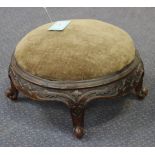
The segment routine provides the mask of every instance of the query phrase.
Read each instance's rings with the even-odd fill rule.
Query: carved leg
[[[80,139],[84,134],[84,113],[85,109],[82,107],[83,108],[79,107],[74,107],[76,108],[71,108],[70,110],[73,123],[73,131],[75,136]]]
[[[18,91],[15,86],[10,76],[9,75],[10,81],[10,83],[11,87],[7,90],[5,94],[6,94],[6,96],[12,100],[17,100],[18,95]]]
[[[135,88],[134,91],[138,98],[140,99],[144,99],[145,97],[146,95],[147,97],[148,91],[143,85],[143,81],[144,73],[143,73],[138,84]]]

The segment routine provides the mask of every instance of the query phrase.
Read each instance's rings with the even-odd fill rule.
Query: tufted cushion
[[[98,20],[83,19],[81,20],[71,20],[71,23],[62,31],[48,31],[48,28],[54,23],[49,23],[41,26],[33,30],[24,37],[18,44],[15,51],[15,57],[18,64],[22,69],[32,74],[40,77],[45,79],[54,80],[83,80],[95,78],[113,73],[118,71],[130,63],[131,63],[135,56],[135,47],[133,41],[130,36],[126,32],[119,28],[115,26]]]

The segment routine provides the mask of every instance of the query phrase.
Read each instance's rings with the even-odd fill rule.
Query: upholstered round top
[[[45,79],[54,80],[84,80],[97,78],[102,76],[111,74],[120,70],[129,64],[135,57],[135,47],[133,41],[128,33],[119,28],[115,26],[98,20],[83,19],[81,20],[72,20],[69,24],[64,30],[60,31],[49,31],[48,28],[54,23],[49,23],[41,26],[33,30],[24,37],[18,44],[15,50],[15,57],[18,64],[22,69],[32,74]]]

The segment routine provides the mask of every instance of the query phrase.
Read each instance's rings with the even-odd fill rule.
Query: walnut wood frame
[[[85,107],[88,102],[97,98],[102,98],[106,99],[115,97],[119,96],[123,96],[133,91],[139,98],[143,98],[147,95],[148,91],[143,86],[144,67],[141,58],[136,50],[136,55],[134,61],[120,71],[116,73],[106,76],[100,77],[96,79],[76,81],[54,81],[43,79],[39,77],[30,74],[30,73],[26,72],[19,67],[15,59],[13,54],[9,68],[9,75],[11,86],[6,93],[7,97],[13,100],[16,100],[18,96],[18,92],[21,92],[28,97],[35,100],[44,101],[51,101],[55,100],[60,101],[64,103],[69,107],[73,123],[74,134],[77,138],[81,138],[84,133],[84,115]]]

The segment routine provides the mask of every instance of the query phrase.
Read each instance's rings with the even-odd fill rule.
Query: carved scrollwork
[[[79,82],[80,81],[70,82],[63,82],[59,83],[59,81],[51,81],[43,79],[39,79],[38,77],[30,75],[19,68],[13,59],[10,65],[9,70],[9,75],[11,83],[11,87],[6,94],[11,100],[17,99],[18,91],[22,92],[28,97],[32,99],[38,100],[51,101],[60,101],[66,104],[70,108],[73,124],[74,133],[77,138],[81,138],[84,133],[84,117],[85,105],[90,101],[97,98],[110,98],[118,96],[122,96],[127,94],[133,90],[134,90],[136,95],[140,98],[144,98],[147,94],[148,91],[143,86],[144,67],[140,58],[137,54],[136,56],[135,61],[118,73],[113,74],[115,75],[110,75],[110,78],[104,77],[97,79]]]
[[[105,86],[105,85],[97,87],[95,89],[88,91],[81,96],[79,100],[84,100],[85,104],[91,100],[97,98],[107,98],[119,96],[123,96],[127,94],[139,84],[139,82],[143,75],[144,71],[143,65],[140,63],[135,69],[133,72],[121,79],[113,82],[108,85]]]
[[[70,107],[78,107],[80,108],[88,102],[93,99],[102,97],[103,98],[108,98],[118,96],[125,95],[130,92],[133,88],[137,86],[140,80],[144,73],[143,63],[139,60],[136,67],[127,75],[123,75],[125,76],[117,79],[118,80],[113,81],[108,84],[104,85],[99,85],[99,86],[82,89],[58,89],[46,87],[43,86],[32,82],[27,80],[16,72],[10,64],[9,73],[9,74],[14,83],[16,87],[22,91],[26,95],[31,98],[38,100],[56,100],[61,101],[65,103]]]
[[[9,74],[11,78],[14,82],[15,85],[17,89],[21,90],[25,95],[33,99],[38,100],[56,101],[60,101],[65,103],[68,107],[70,105],[68,104],[74,101],[74,97],[73,99],[72,96],[68,94],[63,91],[59,91],[54,89],[45,88],[38,85],[36,85],[33,83],[24,79],[17,74],[10,68],[9,70]]]
[[[37,100],[56,100],[61,101],[67,104],[68,106],[73,107],[75,106],[78,107],[82,106],[91,100],[95,98],[99,98],[100,97],[104,98],[111,97],[119,96],[127,94],[134,86],[138,84],[140,79],[143,74],[144,71],[143,66],[140,62],[139,65],[127,76],[123,78],[113,82],[107,85],[101,85],[96,87],[84,89],[67,90],[55,89],[48,88],[42,87],[31,82],[26,80],[19,75],[14,72],[10,66],[9,73],[9,74],[13,80],[17,88],[18,88],[25,93],[25,95]]]

